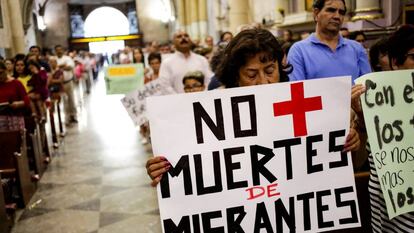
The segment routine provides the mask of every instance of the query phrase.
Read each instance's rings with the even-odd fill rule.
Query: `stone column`
[[[297,10],[296,14],[297,13],[305,12],[306,10],[306,4],[305,0],[297,0]]]
[[[198,15],[199,31],[199,35],[201,40],[203,40],[207,35],[207,18],[208,20],[207,13],[207,4],[206,0],[199,0],[198,3]]]
[[[12,37],[12,50],[11,52],[15,54],[20,53],[25,53],[24,30],[23,28],[22,13],[20,5],[20,1],[12,0],[8,0],[7,2],[9,15],[10,17],[10,29]]]
[[[179,26],[180,29],[185,29],[185,27],[187,24],[186,14],[185,7],[185,1],[183,0],[178,0],[177,3],[177,10]]]
[[[144,38],[145,42],[155,41],[154,40],[163,42],[168,40],[171,38],[169,34],[169,26],[157,19],[152,19],[154,18],[150,15],[152,4],[150,2],[154,0],[135,0],[140,29],[141,32],[144,32]]]
[[[186,21],[185,28],[183,28],[187,33],[192,34],[191,27],[192,21],[190,11],[191,13],[191,1],[193,0],[184,0],[185,6],[185,15]]]
[[[368,19],[370,20],[374,19],[383,18],[384,16],[381,9],[380,2],[379,0],[357,0],[356,3],[355,16],[352,17],[352,21]]]
[[[288,4],[288,0],[275,0],[275,23],[278,24],[282,24],[284,19],[284,16],[288,14],[289,12],[288,13],[289,8]],[[283,13],[284,15],[281,14]]]
[[[249,5],[248,0],[229,0],[229,7],[230,5],[229,16],[230,25],[229,29],[234,33],[236,33],[239,26],[244,24],[248,24],[249,23],[248,18],[248,11]]]
[[[190,13],[191,25],[190,23],[191,29],[190,28],[191,37],[195,39],[196,38],[201,39],[199,33],[199,27],[198,20],[199,22],[198,7],[198,0],[191,0],[190,3],[190,9],[191,9],[189,13]]]

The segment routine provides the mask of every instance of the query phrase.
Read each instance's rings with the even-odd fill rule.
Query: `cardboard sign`
[[[166,157],[172,166],[163,176],[158,187],[158,197],[163,233],[185,232],[320,232],[359,226],[359,214],[351,159],[349,154],[341,152],[349,130],[351,77],[342,77],[301,82],[266,85],[148,98],[148,111],[154,155],[161,155]]]
[[[143,64],[139,63],[137,64],[113,65],[106,67],[104,71],[105,75],[106,88],[107,94],[126,94],[143,86],[144,84],[144,69]]]
[[[143,124],[148,121],[146,114],[146,97],[153,96],[159,96],[173,94],[175,93],[173,88],[171,86],[164,84],[162,79],[157,79],[150,82],[144,85],[145,86],[128,94],[123,98],[122,97],[121,101],[135,125],[138,126]]]
[[[403,70],[399,71],[372,73],[357,79],[356,83],[365,85],[367,91],[361,97],[361,101],[363,109],[365,122],[372,154],[383,194],[386,204],[388,215],[390,219],[402,214],[414,211],[414,100],[414,70]]]

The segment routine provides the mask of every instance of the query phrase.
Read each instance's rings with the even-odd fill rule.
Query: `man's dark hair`
[[[313,4],[313,8],[315,9],[322,10],[325,4],[326,0],[314,0]],[[345,10],[346,12],[347,7],[346,9],[346,5],[345,0],[342,0],[343,4],[344,4]]]
[[[370,63],[372,68],[375,72],[382,71],[382,70],[379,64],[379,58],[380,54],[385,55],[389,54],[388,53],[388,37],[381,37],[372,45],[369,51],[369,57]]]
[[[409,24],[401,26],[394,34],[391,35],[391,36],[388,43],[389,47],[388,53],[390,64],[391,69],[393,68],[392,65],[392,59],[395,59],[397,65],[402,65],[405,61],[407,58],[407,53],[410,49],[414,48],[414,26]]]
[[[63,48],[63,46],[59,44],[54,47],[56,51],[57,48]]]
[[[35,45],[34,45],[30,47],[29,50],[29,51],[35,48],[39,50],[39,52],[41,52],[41,48],[39,46]]]
[[[239,75],[239,69],[246,64],[248,59],[252,58],[259,53],[263,53],[266,55],[261,58],[261,62],[273,61],[277,61],[279,69],[280,82],[287,81],[288,77],[285,71],[286,67],[282,65],[284,54],[279,42],[277,40],[268,30],[255,28],[253,29],[248,29],[240,32],[230,41],[225,50],[220,64],[217,69],[216,76],[227,88],[238,87]]]
[[[32,60],[29,60],[27,63],[27,67],[29,67],[31,65],[35,66],[36,68],[40,70],[41,68],[40,64],[36,61]]]
[[[162,60],[161,58],[161,54],[157,52],[153,52],[149,54],[147,59],[148,61],[148,65],[152,60],[157,59],[161,62]]]
[[[341,26],[340,31],[348,31],[350,30],[346,27],[342,27]]]

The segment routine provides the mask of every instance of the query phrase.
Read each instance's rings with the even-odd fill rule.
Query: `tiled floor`
[[[14,233],[43,233],[47,232],[58,233],[82,232],[89,233],[126,233],[131,232],[156,233],[161,232],[157,201],[156,190],[149,185],[149,179],[146,174],[145,163],[150,153],[141,145],[138,131],[128,117],[120,102],[121,95],[106,96],[103,81],[99,81],[95,86],[91,96],[82,96],[77,92],[79,103],[79,123],[67,129],[67,135],[38,185],[38,189],[27,208],[19,213],[17,221],[12,231]]]

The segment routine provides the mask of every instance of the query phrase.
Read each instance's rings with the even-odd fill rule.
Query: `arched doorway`
[[[85,37],[98,37],[105,36],[128,35],[129,33],[129,22],[127,17],[120,11],[112,7],[99,7],[91,12],[87,17],[84,24]],[[110,55],[125,47],[125,42],[122,40],[118,41],[113,41],[93,42],[89,43],[89,50],[94,53],[99,53],[106,54]]]

